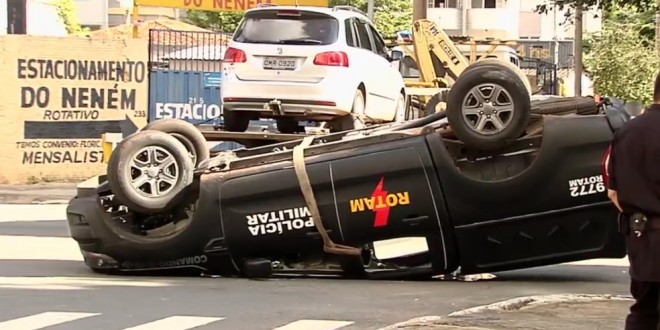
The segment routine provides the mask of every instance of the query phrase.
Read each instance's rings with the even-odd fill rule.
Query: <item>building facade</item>
[[[494,39],[517,40],[523,39],[544,40],[554,40],[555,36],[559,40],[569,40],[573,38],[574,32],[574,25],[565,18],[566,10],[551,11],[545,15],[534,12],[536,6],[546,2],[542,0],[427,0],[427,10],[426,17],[440,25],[449,35],[468,36],[480,39]],[[583,23],[584,32],[588,33],[600,31],[601,19],[598,11],[585,12]]]
[[[75,0],[78,10],[78,17],[82,26],[92,30],[96,30],[126,24],[132,22],[132,12],[133,0]],[[185,13],[185,9],[172,8],[150,7],[140,7],[139,12],[140,20],[144,21],[163,18],[181,18]]]
[[[11,34],[36,35],[39,36],[62,36],[67,35],[66,28],[58,15],[57,10],[52,0],[4,0],[5,4],[0,5],[0,35]]]

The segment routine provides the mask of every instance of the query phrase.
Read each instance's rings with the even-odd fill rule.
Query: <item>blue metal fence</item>
[[[194,124],[216,125],[220,124],[222,109],[221,98],[220,73],[216,72],[184,71],[178,70],[160,70],[150,72],[149,101],[149,121],[165,118],[179,118]]]

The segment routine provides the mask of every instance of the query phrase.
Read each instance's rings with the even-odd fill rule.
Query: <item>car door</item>
[[[374,46],[373,51],[377,57],[374,58],[374,62],[377,72],[381,72],[380,77],[377,81],[379,93],[387,103],[382,109],[379,109],[379,118],[389,120],[393,120],[396,112],[396,103],[402,84],[401,74],[398,72],[398,68],[394,68],[391,63],[388,50],[384,40],[380,34],[373,25],[366,23]]]
[[[382,84],[378,81],[382,78],[382,66],[378,64],[379,57],[374,51],[375,47],[366,21],[358,18],[351,18],[351,26],[355,33],[354,46],[352,51],[355,55],[351,57],[359,61],[359,73],[365,85],[366,93],[366,103],[365,114],[370,117],[377,119],[390,120],[391,118],[384,117],[382,109],[386,107],[389,103],[383,96]]]

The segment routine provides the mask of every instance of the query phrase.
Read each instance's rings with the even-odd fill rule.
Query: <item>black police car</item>
[[[274,272],[320,272],[371,278],[409,274],[428,276],[452,273],[460,268],[462,274],[502,271],[596,258],[621,258],[626,254],[622,235],[617,232],[617,211],[607,197],[602,175],[602,156],[617,129],[630,117],[619,109],[603,105],[600,112],[592,99],[592,111],[572,111],[564,106],[561,114],[543,114],[533,109],[544,101],[517,102],[518,110],[529,111],[529,120],[513,139],[475,134],[463,128],[456,132],[457,119],[440,113],[403,123],[390,124],[247,149],[228,151],[211,156],[200,132],[179,119],[156,121],[123,141],[113,153],[108,165],[108,173],[81,185],[75,198],[68,203],[67,214],[71,237],[78,242],[88,267],[101,272],[130,272],[143,270],[183,268],[228,276],[267,276]],[[407,237],[422,238],[428,249],[379,260],[374,253],[374,242]],[[306,191],[298,158],[301,154],[313,195]],[[479,141],[494,137],[508,141],[479,148]],[[302,143],[311,144],[296,156],[293,149]],[[312,217],[316,208],[320,214],[320,223]],[[473,134],[473,138],[463,139],[458,135]]]

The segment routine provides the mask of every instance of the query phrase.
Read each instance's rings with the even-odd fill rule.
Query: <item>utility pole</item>
[[[656,0],[657,10],[656,9],[655,22],[655,41],[656,49],[659,55],[660,55],[660,0]]]
[[[413,22],[420,19],[424,19],[426,18],[427,10],[427,1],[429,0],[413,0]]]
[[[372,22],[374,19],[374,14],[375,0],[368,0],[367,6],[368,4],[367,11],[367,16]]]
[[[553,73],[554,71],[553,88],[553,93],[557,93],[558,91],[557,77],[557,73],[560,68],[559,51],[559,41],[557,27],[558,23],[557,16],[557,4],[553,2],[553,62],[554,68]]]
[[[582,79],[583,65],[582,60],[583,56],[583,5],[582,1],[576,1],[576,5],[574,21],[574,65],[575,76],[574,83],[574,90],[575,96],[582,96]]]

